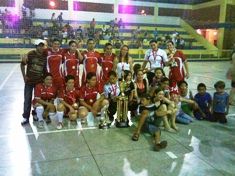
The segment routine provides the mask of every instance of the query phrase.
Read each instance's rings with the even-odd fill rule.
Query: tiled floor
[[[136,175],[161,176],[224,176],[235,175],[235,107],[230,107],[230,112],[228,118],[228,124],[224,125],[202,121],[196,121],[188,126],[180,125],[180,133],[174,134],[162,131],[162,139],[168,140],[168,147],[160,152],[153,151],[152,146],[152,138],[147,134],[141,134],[139,142],[132,142],[131,137],[134,127],[122,129],[114,128],[106,130],[92,129],[77,130],[76,125],[66,122],[64,130],[56,131],[54,122],[42,130],[38,130],[35,123],[31,122],[30,126],[24,128],[20,125],[23,101],[23,80],[20,71],[19,64],[0,64],[0,168],[0,176],[26,176],[30,175],[63,176],[132,176]],[[225,74],[230,62],[194,62],[190,64],[191,76],[189,80],[190,87],[195,94],[196,85],[201,81],[207,84],[209,92],[213,92],[213,84],[218,80],[224,80],[228,89],[230,88],[230,82],[225,79]]]

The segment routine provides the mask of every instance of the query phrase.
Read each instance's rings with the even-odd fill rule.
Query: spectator
[[[154,39],[157,39],[158,35],[158,32],[156,27],[154,31],[153,30]]]
[[[63,13],[61,12],[59,16],[58,14],[57,20],[59,24],[59,27],[62,28],[63,19],[62,15],[63,17]]]

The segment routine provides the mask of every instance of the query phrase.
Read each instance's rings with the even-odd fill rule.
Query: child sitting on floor
[[[159,88],[155,90],[155,92],[154,103],[151,102],[151,96],[147,94],[143,95],[141,99],[141,103],[142,107],[140,109],[141,114],[140,115],[140,119],[137,128],[132,137],[132,140],[137,141],[138,141],[141,130],[143,129],[144,132],[148,132],[154,136],[155,146],[154,144],[154,149],[155,151],[159,151],[167,146],[167,141],[161,141],[160,138],[161,135],[160,124],[162,121],[162,117],[166,116],[166,115],[171,113],[171,111],[167,111],[167,109],[166,105],[162,103],[162,100],[164,96],[164,92],[160,89]]]

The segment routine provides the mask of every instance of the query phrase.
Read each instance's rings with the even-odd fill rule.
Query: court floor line
[[[8,75],[0,85],[0,90],[2,90],[2,89],[5,85],[9,79],[15,71],[19,65],[17,64],[15,64],[15,65],[12,69]]]
[[[39,134],[44,134],[59,133],[64,132],[77,131],[90,130],[94,129],[98,129],[98,127],[85,127],[81,129],[74,128],[74,129],[55,130],[49,131],[37,131],[36,137],[37,136],[41,135]],[[7,135],[0,135],[0,138],[4,138],[9,137],[13,135],[15,136],[15,134],[11,134]],[[26,136],[35,135],[35,131],[29,133],[25,133]]]

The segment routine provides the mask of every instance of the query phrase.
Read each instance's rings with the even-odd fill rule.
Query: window
[[[73,4],[73,10],[76,11],[82,11],[95,12],[112,13],[114,12],[114,9],[113,4],[96,3],[84,2],[80,2],[74,1]]]

